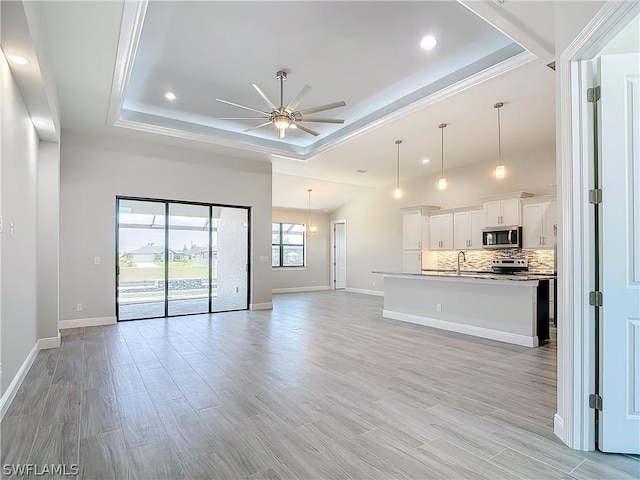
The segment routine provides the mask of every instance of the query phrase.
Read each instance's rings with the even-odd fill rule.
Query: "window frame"
[[[293,222],[272,222],[272,247],[278,247],[279,255],[279,265],[274,265],[273,257],[271,267],[277,269],[285,269],[306,268],[306,247],[307,249],[306,240],[306,224]],[[302,244],[283,243],[283,224],[292,225],[298,225],[302,227]],[[284,265],[284,246],[291,247],[302,247],[302,265]],[[278,225],[279,237],[279,243],[273,243],[273,239],[274,225]]]

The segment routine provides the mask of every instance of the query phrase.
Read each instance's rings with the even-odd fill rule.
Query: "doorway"
[[[332,278],[333,288],[337,290],[346,288],[346,232],[346,220],[340,220],[336,221],[332,221],[332,250],[331,248],[332,264],[331,273]]]
[[[129,197],[116,197],[116,313],[118,321],[242,310],[248,309],[249,279],[249,207],[242,207]]]

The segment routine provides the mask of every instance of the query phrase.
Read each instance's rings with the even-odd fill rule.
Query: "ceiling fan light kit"
[[[341,101],[300,110],[296,110],[302,99],[312,88],[306,84],[297,95],[290,101],[288,105],[284,106],[284,82],[287,78],[287,73],[283,71],[277,71],[276,76],[280,83],[280,107],[276,106],[262,91],[255,83],[251,85],[269,108],[269,111],[263,111],[217,98],[216,101],[261,114],[263,115],[259,117],[218,117],[219,120],[267,120],[261,124],[243,131],[247,132],[273,124],[278,131],[278,137],[281,139],[285,138],[287,128],[298,129],[314,136],[321,134],[301,124],[307,122],[343,124],[345,120],[319,117],[312,117],[308,115],[346,106],[345,102]]]

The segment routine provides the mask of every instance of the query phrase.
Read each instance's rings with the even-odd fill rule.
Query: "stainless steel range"
[[[494,273],[512,274],[522,272],[528,272],[528,261],[525,259],[518,259],[502,258],[500,259],[495,259],[491,261],[491,268]]]

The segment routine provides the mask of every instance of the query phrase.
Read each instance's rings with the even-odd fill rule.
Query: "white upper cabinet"
[[[421,209],[416,209],[414,210],[407,210],[403,212],[403,250],[420,250],[422,247],[422,213]]]
[[[441,250],[451,250],[454,248],[453,233],[453,216],[452,212],[447,214],[433,215],[429,217],[429,228],[430,250],[434,251]]]
[[[533,194],[526,192],[514,192],[512,193],[500,194],[487,197],[483,197],[484,203],[483,209],[484,213],[484,227],[497,227],[522,226],[522,206],[521,199],[532,197]]]
[[[454,226],[453,230],[454,240],[454,250],[460,250],[478,249],[482,248],[482,229],[484,225],[484,214],[482,210],[477,211],[455,212],[453,218]]]
[[[523,206],[523,223],[522,227],[523,233],[523,249],[542,249],[554,247],[553,231],[553,227],[556,222],[556,202],[542,202],[538,203],[528,203]]]
[[[521,225],[521,212],[520,198],[508,198],[510,199],[497,200],[484,203],[485,223],[486,227],[501,226],[517,226]]]

